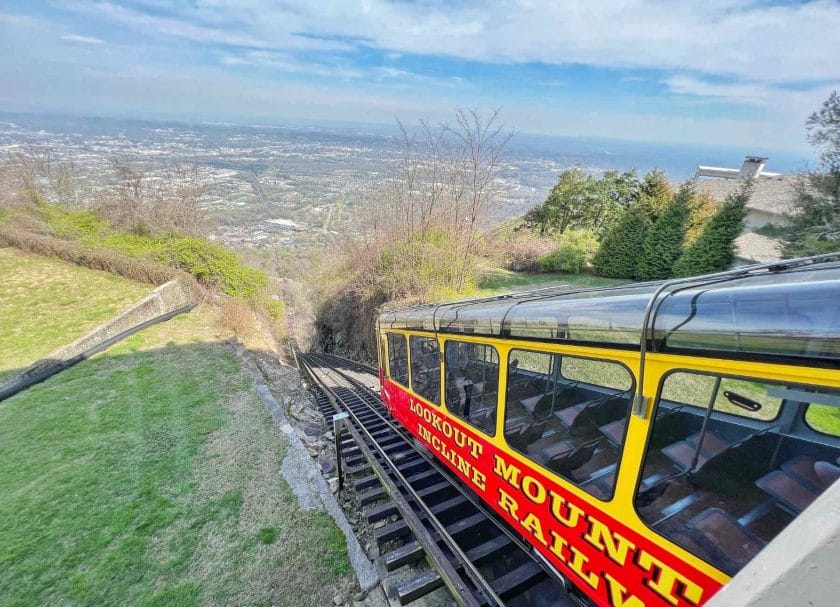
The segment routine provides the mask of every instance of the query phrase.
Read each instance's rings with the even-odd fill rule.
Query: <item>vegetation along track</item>
[[[348,413],[346,434],[338,446],[345,477],[352,484],[367,522],[391,521],[373,531],[382,552],[382,563],[388,572],[406,565],[426,561],[432,566],[388,591],[391,599],[407,604],[445,585],[460,605],[498,605],[571,606],[580,604],[566,590],[560,576],[545,563],[508,527],[490,511],[442,465],[418,445],[410,433],[394,422],[375,391],[371,388],[376,372],[370,367],[334,355],[297,353],[300,365],[311,381],[319,407],[327,420],[340,411]],[[367,385],[359,376],[368,378]]]

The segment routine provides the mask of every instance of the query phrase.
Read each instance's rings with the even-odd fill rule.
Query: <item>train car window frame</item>
[[[408,341],[405,334],[394,332],[387,332],[388,343],[387,347],[388,351],[388,376],[390,380],[408,389],[410,382],[410,367],[408,345]],[[394,368],[398,366],[394,362],[395,349],[391,340],[392,337],[397,338],[401,338],[401,341],[405,358],[404,362],[405,370],[405,382],[400,381],[401,378],[394,377]]]
[[[379,333],[378,336],[379,346],[378,350],[380,359],[380,368],[384,371],[385,375],[390,377],[388,373],[388,365],[387,344],[386,333]]]
[[[646,529],[711,566],[716,568],[731,576],[736,575],[746,564],[736,569],[729,569],[718,559],[707,554],[699,553],[696,545],[692,548],[678,540],[679,531],[670,530],[667,525],[663,528],[656,528],[663,520],[652,520],[641,512],[641,508],[651,504],[639,506],[640,491],[646,491],[656,487],[656,483],[642,489],[646,476],[647,460],[652,449],[651,444],[656,432],[656,423],[663,398],[664,386],[667,379],[677,373],[684,373],[759,383],[769,386],[777,386],[783,391],[789,389],[803,388],[827,390],[838,390],[827,386],[797,382],[786,382],[780,379],[723,372],[704,371],[682,367],[670,369],[662,374],[659,380],[646,438],[645,439],[632,501],[632,508]],[[779,445],[785,440],[810,442],[807,436],[802,436],[789,432],[790,428],[783,427],[790,418],[785,408],[795,405],[797,401],[781,397],[779,409],[773,419],[763,419],[738,415],[714,408],[716,402],[711,404],[711,412],[719,413],[718,421],[732,423],[732,419],[747,420],[747,424],[734,424],[750,430],[745,440],[765,435],[772,436],[774,431],[779,434]],[[755,506],[744,515],[736,519],[734,515],[719,507],[720,503],[699,512],[689,523],[703,514],[716,509],[741,525],[741,520],[759,509],[763,505]],[[695,405],[664,399],[664,400],[680,409],[684,406],[699,410],[701,416],[705,416],[704,409]],[[698,469],[692,468],[674,475],[678,477],[702,473],[702,464]],[[778,468],[780,459],[778,451],[771,455],[770,462]],[[840,435],[832,435],[813,430],[810,425],[804,424],[808,429],[830,438],[840,439]],[[792,521],[788,522],[783,528],[766,541],[765,545],[773,541]],[[817,445],[825,449],[840,449],[840,441],[837,446],[827,444]],[[796,416],[802,416],[804,422],[805,411],[799,410]],[[769,468],[768,474],[774,472],[775,468]],[[757,556],[753,554],[747,563]],[[719,386],[719,392],[724,389]],[[705,410],[710,410],[708,404]],[[805,410],[813,403],[809,403]]]
[[[408,337],[409,363],[411,390],[416,394],[428,402],[436,406],[440,406],[441,396],[441,355],[438,341],[435,337],[417,334],[413,334]],[[417,367],[414,359],[428,356],[428,353],[415,353],[414,344],[421,340],[434,345],[437,361],[436,365],[423,368]],[[425,393],[415,386],[416,378],[422,373],[428,373],[432,368],[435,372],[437,387],[435,397],[431,398]]]
[[[495,345],[483,342],[466,340],[455,338],[448,338],[443,342],[442,357],[444,375],[442,385],[443,403],[446,410],[467,426],[484,436],[492,438],[498,434],[498,425],[497,421],[499,409],[499,405],[501,370],[501,357],[498,349]],[[447,349],[450,343],[454,345],[471,345],[485,348],[485,352],[489,351],[496,357],[497,374],[495,384],[495,398],[492,404],[492,413],[489,417],[492,421],[492,433],[485,428],[470,421],[450,405],[449,399],[450,391],[449,370],[450,366],[447,361]],[[463,389],[459,386],[455,387],[459,390]],[[481,394],[487,394],[486,390]]]
[[[502,426],[502,436],[508,449],[545,473],[552,475],[580,489],[593,499],[606,503],[610,502],[614,499],[620,473],[630,425],[629,420],[632,407],[632,399],[637,387],[637,378],[628,364],[621,360],[594,356],[588,356],[565,351],[543,350],[532,347],[515,346],[509,349],[508,354],[506,385]],[[615,466],[612,478],[612,483],[608,491],[598,495],[592,491],[593,486],[587,487],[586,484],[598,480],[603,477],[588,479],[581,483],[569,477],[546,466],[511,444],[506,433],[509,410],[508,391],[510,387],[510,377],[511,363],[514,359],[514,353],[536,353],[537,354],[561,358],[557,374],[562,377],[562,371],[563,359],[569,357],[583,360],[603,363],[617,366],[625,371],[630,379],[630,386],[626,391],[598,384],[584,383],[609,390],[617,390],[615,396],[627,393],[629,397],[624,415],[624,426],[621,432],[620,444],[614,446],[616,450]],[[555,368],[553,362],[550,367]]]

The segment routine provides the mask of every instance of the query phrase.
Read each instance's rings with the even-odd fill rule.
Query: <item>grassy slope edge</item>
[[[292,491],[278,473],[287,446],[253,392],[253,384],[225,342],[231,334],[218,328],[216,311],[206,305],[195,312],[141,332],[105,352],[0,404],[0,569],[0,605],[58,604],[139,605],[289,604],[326,605],[350,569],[343,535],[326,512],[301,510]],[[102,284],[117,302],[134,296],[133,288],[148,292],[148,285],[126,286],[119,282]],[[100,273],[81,268],[73,281],[102,280]],[[13,308],[22,316],[33,302],[21,295]],[[70,323],[58,333],[69,336],[81,331]],[[49,272],[39,278],[45,283],[61,276]],[[43,314],[64,315],[61,309]]]
[[[0,379],[10,372],[27,366],[56,349],[71,342],[103,322],[111,318],[150,292],[154,286],[132,281],[100,271],[85,269],[70,263],[29,254],[8,248],[0,248],[0,357]]]

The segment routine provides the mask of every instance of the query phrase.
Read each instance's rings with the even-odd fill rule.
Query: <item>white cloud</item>
[[[176,17],[157,17],[110,3],[80,5],[76,8],[156,35],[177,37],[192,41],[270,49],[347,49],[360,40],[393,56],[407,53],[441,55],[488,62],[535,62],[681,71],[729,76],[771,83],[840,80],[840,4],[835,0],[817,0],[791,5],[768,4],[742,0],[710,0],[702,2],[663,2],[659,0],[584,0],[557,2],[552,0],[440,3],[396,3],[383,0],[353,0],[333,3],[292,0],[279,5],[263,0],[214,0],[183,11]]]
[[[105,44],[105,42],[98,38],[87,36],[71,34],[63,35],[59,39],[70,42],[75,42],[85,44],[92,44],[96,45]]]

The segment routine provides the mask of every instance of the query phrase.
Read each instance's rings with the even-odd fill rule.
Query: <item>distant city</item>
[[[316,125],[246,126],[223,124],[195,124],[91,118],[56,117],[0,113],[0,159],[22,151],[49,150],[55,162],[71,163],[81,196],[104,186],[112,159],[117,158],[143,168],[151,178],[174,163],[193,163],[207,187],[206,206],[215,223],[212,236],[236,248],[286,247],[294,250],[329,241],[353,218],[353,209],[383,182],[400,151],[400,142],[396,126],[368,125]],[[698,164],[726,166],[739,162],[746,153],[769,156],[768,170],[785,173],[805,169],[809,159],[766,150],[720,149],[706,147],[543,136],[517,133],[509,144],[500,188],[504,193],[504,203],[494,222],[514,217],[543,200],[560,172],[576,164],[596,175],[608,170],[638,169],[641,173],[656,167],[666,172],[672,181],[681,181],[693,175]]]

